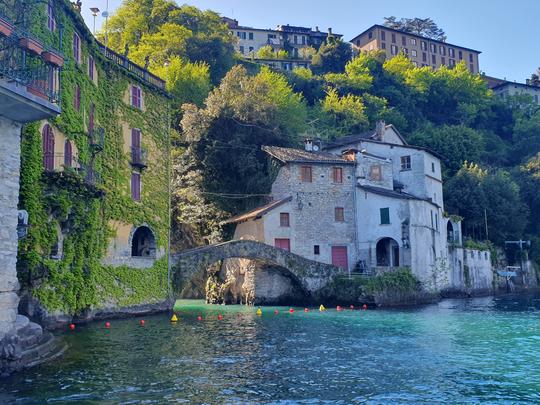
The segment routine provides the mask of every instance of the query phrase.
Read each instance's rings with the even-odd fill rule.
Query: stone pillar
[[[19,299],[17,293],[19,289],[16,266],[18,241],[17,230],[19,187],[20,159],[20,140],[22,124],[0,117],[0,340],[13,329],[16,319]]]

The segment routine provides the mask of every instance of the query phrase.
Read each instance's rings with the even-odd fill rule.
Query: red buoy
[[[309,312],[309,310],[310,309],[306,308],[305,307],[304,312]]]
[[[337,311],[341,311],[342,309],[342,307],[338,305],[337,307]]]
[[[295,312],[293,308],[290,308],[289,311],[290,313],[294,313]]]
[[[354,305],[351,304],[350,307],[351,310],[354,310]]]
[[[223,317],[220,313],[218,316],[218,320],[222,320],[223,318]]]
[[[363,304],[362,308],[363,310],[367,310],[368,308],[367,304]]]
[[[69,326],[69,329],[73,331],[74,329],[75,331],[75,324],[71,323]]]
[[[105,328],[108,328],[106,329],[110,328],[110,322],[106,322],[105,324]]]
[[[276,308],[276,310],[274,310],[274,314],[276,315],[280,313],[279,312]]]
[[[140,320],[139,324],[140,322],[140,326],[144,326],[145,325],[145,321],[144,320]]]
[[[198,317],[197,315],[197,320],[200,321],[202,321],[202,317],[200,314]]]

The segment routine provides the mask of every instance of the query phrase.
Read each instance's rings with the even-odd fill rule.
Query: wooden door
[[[343,268],[344,269],[348,269],[348,260],[347,247],[343,246],[332,246],[332,264],[337,267]]]

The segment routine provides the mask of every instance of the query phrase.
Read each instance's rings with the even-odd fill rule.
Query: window
[[[54,10],[52,0],[49,0],[47,4],[47,18],[48,16],[47,25],[49,30],[51,31],[55,31],[56,25],[56,23],[54,15]]]
[[[406,36],[402,36],[402,46],[406,46],[407,44],[407,40]]]
[[[89,116],[88,123],[88,132],[92,134],[94,130],[94,123],[95,125],[94,118],[94,105],[92,102],[89,107],[89,113],[88,111]]]
[[[392,43],[396,43],[396,34],[394,33],[392,33],[391,36]]]
[[[238,30],[237,35],[240,39],[246,39],[246,32],[239,32]]]
[[[373,32],[370,31],[368,34],[368,39],[372,39],[373,37]]]
[[[453,58],[455,57],[455,50],[453,48],[449,48],[448,51],[450,57]]]
[[[403,156],[399,159],[401,159],[401,170],[410,170],[411,168],[411,158],[408,154],[407,156]]]
[[[395,45],[391,45],[391,54],[393,55],[397,55],[398,53],[398,47]]]
[[[314,255],[320,255],[320,246],[318,245],[314,245]]]
[[[441,57],[441,63],[442,65],[446,65],[446,61],[445,57]]]
[[[469,68],[471,73],[474,73],[475,72],[474,65],[472,64],[470,64]]]
[[[471,52],[469,55],[469,61],[472,63],[474,60],[473,54]]]
[[[81,61],[81,43],[79,35],[76,33],[73,34],[73,50],[72,48],[74,60],[79,64]]]
[[[386,48],[386,44],[387,43],[383,42],[381,44],[381,49],[385,50]]]
[[[276,238],[275,241],[275,247],[278,248],[288,251],[290,251],[290,239],[280,238]]]
[[[290,218],[289,213],[280,213],[280,227],[290,227]]]
[[[421,48],[423,51],[427,51],[427,43],[425,41],[421,41]]]
[[[455,59],[449,59],[449,66],[454,67],[455,67],[456,64]]]
[[[443,46],[439,46],[439,53],[442,55],[446,55],[446,48]]]
[[[134,172],[131,176],[131,196],[134,201],[140,201],[141,197],[141,177],[140,173]]]
[[[411,44],[415,46],[417,45],[417,40],[413,38],[411,38]]]
[[[141,109],[142,107],[142,92],[140,87],[136,86],[131,86],[131,106],[137,108]]]
[[[381,225],[385,225],[390,224],[390,221],[389,208],[381,208],[380,211],[380,223]]]
[[[251,32],[250,31],[248,38],[249,36],[249,40],[253,40],[254,38],[254,34]]]
[[[342,183],[343,181],[343,169],[340,167],[334,167],[333,170],[333,182],[336,183]]]
[[[431,164],[432,172],[435,173],[435,164],[433,161]]]
[[[294,44],[298,44],[298,36],[296,35],[294,35]]]
[[[81,94],[81,90],[79,86],[77,86],[79,85],[75,86],[73,101],[73,106],[76,111],[80,111]]]
[[[437,53],[437,49],[435,44],[431,43],[430,44],[430,51],[433,53]]]
[[[305,45],[306,43],[306,37],[304,36],[301,37],[302,45]]]
[[[253,47],[249,47],[249,51],[250,53],[254,51],[254,48]]]
[[[55,141],[54,134],[52,128],[48,123],[43,127],[42,134],[42,141],[43,161],[43,165],[45,170],[50,171],[54,171],[54,159]]]
[[[344,208],[342,207],[335,207],[335,222],[344,222]]]
[[[436,55],[432,55],[432,63],[435,64],[436,64]]]
[[[310,166],[302,166],[301,169],[301,181],[304,182],[312,182],[312,167]]]
[[[417,57],[417,51],[416,50],[412,50],[411,53],[413,57]]]
[[[425,52],[422,53],[422,58],[423,62],[427,62],[427,53]]]
[[[458,56],[459,54],[459,59],[462,60],[463,58],[463,56],[462,51],[459,51]]]
[[[72,145],[70,140],[66,140],[65,142],[64,149],[64,166],[67,167],[72,167],[73,156],[72,149]]]
[[[386,39],[386,35],[385,31],[381,31],[381,40],[385,41]]]
[[[92,56],[89,56],[88,59],[88,71],[89,77],[93,82],[94,78],[94,74],[95,66],[94,60]]]
[[[435,223],[436,229],[438,232],[439,228],[439,224],[438,215],[436,212],[435,217]]]
[[[239,49],[240,53],[244,54],[244,46],[240,46]]]
[[[382,176],[381,173],[381,166],[379,165],[374,165],[370,167],[370,171],[369,176],[370,180],[375,181],[381,181]]]

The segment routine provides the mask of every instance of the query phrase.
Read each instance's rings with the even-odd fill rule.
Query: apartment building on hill
[[[361,51],[384,50],[388,58],[394,57],[401,52],[405,53],[411,60],[415,66],[431,66],[435,68],[442,66],[452,67],[463,61],[472,73],[479,73],[479,57],[480,51],[440,41],[379,25],[373,25],[350,41],[355,49]]]

